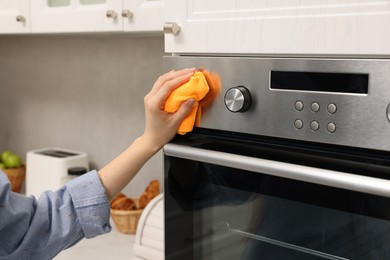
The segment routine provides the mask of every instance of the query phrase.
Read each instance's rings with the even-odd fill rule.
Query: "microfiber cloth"
[[[177,111],[182,103],[187,100],[191,98],[195,99],[195,102],[190,113],[182,122],[177,132],[179,134],[183,135],[193,130],[193,127],[199,125],[202,112],[202,109],[207,108],[212,102],[219,93],[220,91],[220,80],[218,75],[204,70],[200,70],[195,72],[188,82],[185,83],[174,90],[172,92],[165,102],[164,111],[171,113],[173,113]]]

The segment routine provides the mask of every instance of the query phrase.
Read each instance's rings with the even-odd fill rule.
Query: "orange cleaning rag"
[[[185,83],[174,90],[172,92],[165,102],[164,111],[171,113],[173,113],[177,111],[182,103],[187,100],[191,98],[195,99],[195,102],[190,113],[182,122],[177,132],[179,134],[183,135],[187,133],[192,131],[194,126],[198,126],[200,123],[200,119],[202,111],[202,108],[209,106],[219,93],[221,87],[220,80],[218,75],[204,70],[200,70],[195,72],[188,82]]]

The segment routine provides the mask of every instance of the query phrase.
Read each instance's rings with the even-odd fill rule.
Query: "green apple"
[[[0,169],[5,169],[7,167],[4,165],[5,164],[0,162]]]
[[[10,151],[6,151],[2,152],[0,156],[2,157],[0,158],[3,163],[5,163],[5,161],[8,156],[14,154]]]
[[[21,159],[18,155],[14,154],[10,154],[12,155],[8,155],[3,162],[7,168],[16,168],[20,167],[22,163]]]

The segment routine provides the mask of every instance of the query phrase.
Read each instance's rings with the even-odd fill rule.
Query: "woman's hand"
[[[107,196],[110,200],[129,183],[142,167],[161,147],[172,139],[184,118],[188,115],[191,110],[194,100],[188,100],[182,104],[178,111],[171,114],[163,111],[165,101],[172,91],[179,86],[188,81],[196,69],[186,69],[178,71],[172,71],[160,76],[149,93],[144,98],[146,118],[146,125],[144,134],[138,138],[123,152],[99,171],[100,180],[106,191]]]
[[[146,117],[146,125],[144,134],[141,138],[148,140],[153,147],[158,150],[173,138],[180,124],[189,113],[194,103],[194,99],[189,99],[183,103],[177,112],[171,114],[164,111],[163,110],[166,100],[172,91],[176,88],[188,81],[195,71],[195,68],[176,71],[172,71],[160,76],[149,93],[145,96],[144,100]]]

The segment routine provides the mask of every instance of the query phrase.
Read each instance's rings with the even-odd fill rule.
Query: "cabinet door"
[[[122,19],[120,13],[122,9],[122,1],[118,0],[34,0],[31,4],[31,13],[33,18],[32,25],[32,32],[46,33],[67,32],[90,32],[121,31],[123,30]]]
[[[353,0],[214,0],[168,0],[165,5],[165,22],[175,22],[182,28],[178,34],[165,34],[165,52],[180,53],[226,53],[249,54],[278,54],[345,55],[390,55],[390,1]]]
[[[23,33],[30,32],[30,26],[31,22],[30,19],[29,0],[0,0],[0,33]]]
[[[163,28],[164,12],[163,10],[164,6],[164,0],[123,0],[123,11],[122,15],[123,17],[124,31],[141,32],[162,32]]]

